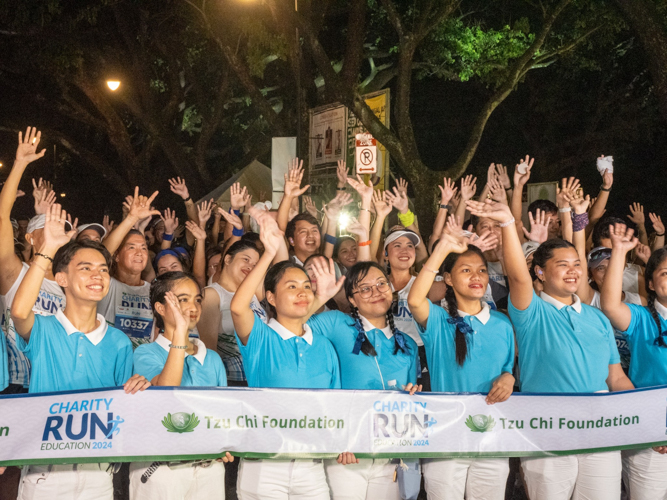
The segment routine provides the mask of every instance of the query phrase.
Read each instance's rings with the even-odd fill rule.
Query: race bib
[[[123,292],[120,303],[116,306],[114,326],[122,331],[132,338],[148,342],[150,339],[153,326],[153,315],[150,303],[150,298],[146,296],[131,294]]]

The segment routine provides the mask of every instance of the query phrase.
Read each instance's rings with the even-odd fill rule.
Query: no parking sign
[[[373,174],[377,172],[377,143],[371,134],[365,134],[356,134],[356,172],[359,174]]]

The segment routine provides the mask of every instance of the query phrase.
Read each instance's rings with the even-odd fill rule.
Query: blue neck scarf
[[[451,317],[447,319],[448,324],[456,325],[461,332],[465,334],[471,334],[475,332],[470,325],[465,321],[464,317],[456,316],[458,317]]]
[[[361,349],[362,344],[367,339],[362,323],[361,325],[361,321],[358,317],[355,321],[355,327],[358,332],[352,352],[353,354],[358,355]],[[395,343],[396,343],[401,351],[406,352],[406,343],[405,338],[403,333],[397,330],[394,334]]]

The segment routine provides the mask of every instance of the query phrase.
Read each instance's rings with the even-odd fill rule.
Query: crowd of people
[[[604,214],[613,183],[613,166],[600,157],[601,187],[595,198],[583,193],[577,178],[562,179],[555,202],[539,199],[528,206],[529,227],[522,224],[522,197],[534,162],[529,156],[517,162],[513,175],[502,165],[492,165],[479,195],[476,178],[443,179],[434,227],[421,229],[407,197],[407,184],[400,179],[392,189],[378,190],[338,162],[336,194],[318,209],[302,184],[303,164],[291,161],[277,212],[262,201],[254,204],[245,186],[233,185],[227,210],[210,201],[194,204],[183,178],[170,179],[171,190],[183,199],[189,220],[180,224],[173,207],[157,211],[158,193],[147,196],[138,189],[124,201],[122,221],[80,224],[58,204],[49,182],[33,179],[35,216],[23,224],[10,216],[28,164],[41,158],[39,131],[30,127],[19,139],[15,162],[0,194],[0,296],[4,337],[0,335],[0,394],[34,393],[117,387],[134,394],[151,386],[237,386],[277,388],[385,390],[484,393],[488,404],[505,402],[514,393],[593,393],[656,386],[667,383],[667,254],[664,225],[659,215],[649,213],[652,231],[648,231],[643,206],[633,203],[629,221]],[[411,461],[400,459],[358,459],[351,450],[341,450],[337,460],[241,459],[235,488],[240,499],[386,499],[417,498],[396,482],[396,469]],[[622,487],[632,500],[667,499],[667,447],[521,459],[521,475],[529,499],[620,499]],[[130,464],[130,499],[225,498],[225,467],[236,472],[233,456],[228,453],[216,460]],[[510,467],[508,458],[414,459],[429,499],[503,500]],[[114,464],[24,465],[18,478],[20,499],[65,498],[113,499]],[[343,210],[353,214],[342,235],[338,220]]]

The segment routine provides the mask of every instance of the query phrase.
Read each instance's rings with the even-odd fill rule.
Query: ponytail
[[[367,356],[377,357],[377,352],[371,343],[368,339],[365,333],[358,311],[357,307],[352,307],[350,314],[355,321],[355,326],[357,330],[358,334],[353,351],[354,354],[358,354],[359,350],[356,345],[360,344],[360,351]],[[363,341],[360,340],[363,338]]]
[[[407,346],[405,340],[404,334],[396,328],[394,320],[394,316],[392,311],[393,307],[387,311],[386,316],[386,320],[391,329],[394,338],[395,346],[393,355],[396,355],[399,350],[405,354],[407,350]]]

